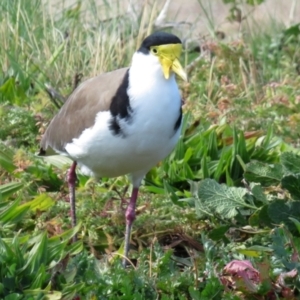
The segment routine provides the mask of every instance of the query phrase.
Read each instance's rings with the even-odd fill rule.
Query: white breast
[[[114,177],[130,173],[142,176],[156,164],[170,153],[178,141],[180,130],[175,131],[174,126],[179,116],[181,101],[180,94],[175,79],[174,74],[170,76],[169,80],[165,80],[162,73],[159,62],[152,59],[146,60],[150,65],[145,66],[144,54],[135,53],[132,65],[129,75],[129,86],[128,93],[133,114],[129,120],[124,119],[119,121],[125,136],[119,135],[114,135],[112,131],[108,127],[111,116],[109,111],[98,113],[93,127],[85,130],[78,139],[73,139],[72,143],[67,144],[66,149],[72,158],[77,161],[81,167],[83,172],[92,175],[99,177]],[[149,70],[145,74],[145,70]]]

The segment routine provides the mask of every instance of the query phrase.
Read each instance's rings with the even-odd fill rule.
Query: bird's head
[[[172,71],[185,81],[187,81],[187,76],[179,60],[182,50],[182,43],[180,39],[176,36],[172,34],[163,32],[156,32],[147,37],[143,42],[141,46],[138,51],[143,53],[147,55],[152,55],[157,57],[161,65],[164,78],[168,80]]]

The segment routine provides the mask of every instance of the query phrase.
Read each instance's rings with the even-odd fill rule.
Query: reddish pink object
[[[258,285],[261,281],[260,274],[258,270],[254,268],[250,261],[246,260],[233,260],[225,266],[223,270],[223,274],[220,278],[220,280],[224,286],[233,288],[241,290],[247,290],[255,293],[258,289]]]

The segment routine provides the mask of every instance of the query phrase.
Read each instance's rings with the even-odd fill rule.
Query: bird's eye
[[[152,48],[152,52],[155,54],[159,53],[157,52],[159,51],[155,48]]]

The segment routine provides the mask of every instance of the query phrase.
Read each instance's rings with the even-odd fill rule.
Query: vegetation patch
[[[120,199],[127,195],[129,180],[125,177],[96,180],[79,174],[77,185],[77,207],[79,224],[75,228],[71,228],[67,186],[65,180],[70,160],[57,155],[43,158],[37,156],[40,137],[51,118],[80,81],[96,74],[129,65],[131,56],[142,39],[155,28],[155,9],[149,17],[144,8],[134,19],[131,14],[101,21],[97,15],[97,7],[91,4],[88,12],[82,11],[80,2],[56,16],[49,15],[40,0],[28,1],[0,1],[1,65],[0,88],[0,298],[5,300],[26,299],[242,299],[298,299],[300,288],[300,154],[298,148],[299,140],[300,78],[299,74],[300,32],[299,23],[287,28],[277,26],[276,31],[244,32],[235,41],[223,41],[218,34],[201,42],[201,50],[186,48],[184,55],[190,83],[182,85],[184,117],[182,134],[178,144],[170,156],[153,168],[146,176],[137,209],[137,218],[132,230],[131,263],[125,270],[121,265],[125,223],[124,214]],[[237,1],[226,1],[232,8],[231,22],[244,22],[247,18],[240,15]],[[260,1],[246,1],[251,5],[259,5]],[[70,242],[76,233],[79,239],[74,243]]]

